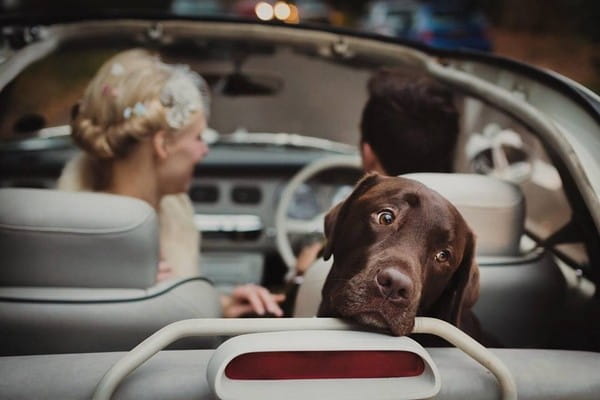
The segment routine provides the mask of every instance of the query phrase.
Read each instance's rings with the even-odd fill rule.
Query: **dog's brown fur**
[[[478,325],[470,312],[479,295],[479,271],[475,259],[475,240],[474,235],[456,208],[441,195],[416,181],[399,177],[386,177],[376,174],[368,174],[358,184],[350,196],[331,210],[326,217],[325,228],[327,242],[324,252],[324,259],[334,256],[334,262],[323,288],[319,315],[349,318],[368,326],[386,330],[397,336],[409,334],[413,330],[415,316],[428,316],[443,319],[474,335],[478,335]],[[382,211],[393,214],[393,222],[386,224],[380,219]],[[450,257],[446,260],[440,253],[447,250]]]

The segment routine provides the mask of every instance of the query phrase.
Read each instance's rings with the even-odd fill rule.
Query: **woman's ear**
[[[152,140],[154,151],[158,158],[162,160],[166,159],[168,156],[168,140],[167,133],[162,130],[157,132],[153,135]]]

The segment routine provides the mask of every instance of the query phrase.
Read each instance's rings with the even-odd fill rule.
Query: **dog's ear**
[[[468,229],[466,243],[462,259],[458,267],[454,273],[449,283],[440,297],[432,307],[433,316],[447,321],[460,328],[462,313],[463,310],[470,309],[475,303],[479,295],[479,269],[475,259],[475,235]]]
[[[324,231],[326,238],[326,244],[323,253],[324,260],[328,260],[334,252],[335,244],[340,232],[340,222],[344,220],[350,209],[350,207],[353,201],[372,187],[378,182],[380,175],[376,173],[368,173],[361,178],[348,198],[331,209],[325,217],[324,226]]]
[[[334,228],[337,221],[340,210],[344,204],[344,200],[335,206],[329,211],[325,217],[324,222],[324,233],[326,238],[326,242],[325,247],[323,251],[323,256],[324,260],[328,260],[331,256],[333,251],[334,233]]]

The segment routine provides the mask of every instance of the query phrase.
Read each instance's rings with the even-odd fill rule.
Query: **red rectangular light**
[[[420,356],[414,353],[406,351],[275,351],[271,352],[257,352],[241,354],[231,360],[225,369],[225,374],[229,379],[240,380],[273,380],[316,379],[389,378],[420,376],[424,371],[426,365]]]

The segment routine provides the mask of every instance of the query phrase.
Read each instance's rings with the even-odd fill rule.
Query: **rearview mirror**
[[[213,90],[218,93],[225,96],[272,96],[279,93],[283,86],[283,81],[280,77],[271,75],[261,75],[238,72],[234,72],[227,75],[218,77],[210,76],[206,78],[210,81],[216,81]]]

